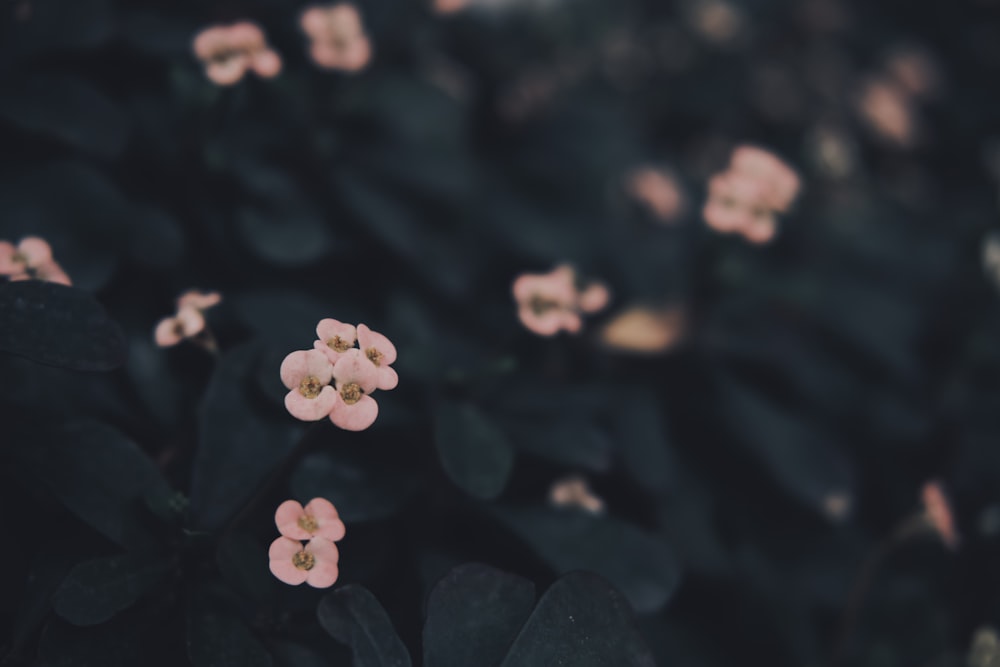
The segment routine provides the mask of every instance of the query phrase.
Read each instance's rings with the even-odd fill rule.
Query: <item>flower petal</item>
[[[304,548],[315,557],[315,565],[308,573],[306,583],[315,588],[326,588],[332,586],[336,581],[339,575],[339,551],[334,543],[324,538],[316,537]]]
[[[533,309],[529,306],[522,306],[518,311],[518,316],[522,323],[529,331],[542,336],[553,336],[560,330],[562,318],[561,311],[557,309],[552,309],[540,314],[535,313]]]
[[[155,328],[154,337],[155,344],[161,347],[170,347],[176,345],[183,339],[183,335],[179,330],[179,321],[174,317],[162,319]]]
[[[19,260],[15,261],[14,256],[17,251],[12,243],[5,241],[0,241],[0,275],[16,275],[24,272],[26,265],[24,262]]]
[[[36,237],[26,237],[19,242],[18,247],[18,252],[26,257],[28,266],[34,268],[44,265],[52,260],[52,251],[50,245],[43,239]]]
[[[361,431],[370,427],[376,419],[378,414],[378,406],[376,401],[370,396],[365,395],[354,405],[348,405],[341,400],[337,401],[330,413],[330,419],[337,426],[345,430],[354,431]]]
[[[292,562],[293,556],[304,548],[299,541],[284,537],[278,537],[271,545],[269,549],[269,566],[273,575],[281,581],[290,585],[299,585],[307,580],[309,571],[298,569]]]
[[[208,63],[205,69],[206,75],[212,82],[220,86],[226,86],[233,85],[242,79],[247,69],[248,63],[248,58],[243,55],[229,57],[223,60],[212,61]]]
[[[359,324],[357,328],[359,345],[362,350],[366,351],[370,348],[374,348],[383,355],[382,363],[386,365],[392,364],[397,358],[397,352],[395,347],[391,341],[385,336],[372,330],[364,324]]]
[[[325,318],[318,323],[316,329],[317,336],[319,340],[325,343],[334,338],[338,337],[353,347],[357,339],[357,331],[355,326],[330,318]]]
[[[312,537],[310,533],[299,526],[298,522],[301,517],[306,513],[301,504],[294,500],[287,500],[280,504],[275,513],[275,524],[282,536],[298,540],[306,540]]]
[[[333,367],[333,376],[336,381],[338,389],[346,383],[357,383],[367,395],[376,389],[378,376],[377,369],[374,365],[364,354],[360,349],[354,348],[343,353]]]
[[[209,292],[205,293],[194,290],[189,290],[181,295],[177,301],[178,310],[182,309],[189,306],[202,311],[221,303],[221,294],[217,292]]]
[[[605,308],[610,300],[610,292],[606,285],[596,282],[591,284],[584,290],[580,294],[578,298],[579,309],[586,313],[595,313]]]
[[[333,504],[324,498],[315,498],[306,505],[305,512],[315,518],[319,526],[314,536],[336,542],[343,538],[346,532],[345,526]]]
[[[287,355],[283,361],[280,370],[280,376],[285,387],[289,389],[297,389],[304,378],[312,374],[324,384],[328,384],[332,376],[332,365],[323,353],[314,349],[295,351]]]
[[[175,319],[180,324],[184,337],[190,338],[198,334],[204,330],[206,324],[204,317],[200,311],[191,306],[187,306],[179,310]]]
[[[377,368],[378,374],[376,387],[380,390],[386,391],[394,389],[398,384],[399,380],[398,375],[395,370],[387,366],[382,366]]]
[[[279,74],[282,68],[282,60],[278,53],[272,49],[264,49],[254,54],[251,59],[250,64],[251,69],[259,76],[266,79],[275,77]]]
[[[317,421],[327,416],[338,400],[339,396],[332,386],[326,385],[321,391],[319,395],[314,398],[308,398],[304,396],[296,389],[289,391],[285,398],[285,407],[292,416],[304,421]]]

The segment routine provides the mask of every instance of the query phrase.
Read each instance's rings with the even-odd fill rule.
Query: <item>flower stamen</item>
[[[364,393],[359,384],[352,382],[344,385],[340,391],[341,396],[345,404],[352,405],[358,402],[362,397]]]
[[[384,356],[380,351],[373,347],[370,347],[365,350],[366,357],[377,367],[380,367]]]
[[[309,399],[313,399],[319,396],[323,388],[323,384],[319,379],[314,376],[306,376],[300,383],[298,390],[301,395]]]
[[[353,344],[343,339],[339,336],[334,336],[326,341],[327,346],[334,350],[334,351],[342,353],[353,347]]]
[[[312,569],[315,565],[316,560],[314,555],[304,550],[295,553],[292,557],[292,564],[298,569],[307,571]]]
[[[297,523],[302,529],[310,533],[315,533],[319,526],[318,522],[315,517],[305,514],[298,518]]]

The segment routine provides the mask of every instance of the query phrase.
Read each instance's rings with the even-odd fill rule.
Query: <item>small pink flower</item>
[[[181,295],[177,300],[177,305],[179,310],[189,306],[202,311],[219,304],[221,301],[221,295],[217,292],[201,292],[197,290],[189,290]]]
[[[280,56],[268,46],[263,31],[256,25],[246,20],[229,26],[215,26],[204,29],[193,40],[193,51],[205,67],[206,76],[217,85],[224,86],[233,85],[242,79],[247,71],[252,71],[262,78],[272,78],[280,72],[282,64]]]
[[[344,352],[333,366],[332,373],[336,386],[332,408],[328,411],[331,421],[337,426],[345,430],[354,431],[365,430],[373,424],[378,414],[378,405],[370,395],[376,389],[379,376],[378,370],[362,351],[355,348]]]
[[[326,417],[337,402],[338,395],[329,384],[334,375],[334,366],[321,351],[313,349],[306,351],[295,351],[286,356],[280,368],[280,377],[286,388],[290,390],[285,399],[285,407],[291,415],[303,421],[316,421]]]
[[[703,212],[706,223],[715,230],[724,234],[740,232],[752,222],[751,210],[763,210],[764,192],[758,181],[750,177],[730,172],[725,172],[713,176],[709,184],[709,197]]]
[[[339,575],[339,552],[335,544],[327,539],[317,537],[304,545],[297,540],[282,536],[276,539],[269,548],[270,569],[273,575],[281,581],[290,585],[300,585],[304,582],[315,588],[328,588],[335,583]]]
[[[672,222],[680,216],[684,209],[684,195],[676,179],[670,173],[651,167],[640,167],[627,174],[625,186],[629,194],[638,201],[645,205],[660,222]]]
[[[605,309],[610,301],[611,295],[607,286],[602,283],[594,282],[589,285],[578,294],[577,302],[579,310],[590,315]]]
[[[67,285],[71,285],[70,279],[53,257],[50,245],[42,239],[37,237],[24,237],[17,246],[5,241],[0,242],[0,275],[9,277],[10,281],[17,281],[34,279]]]
[[[919,130],[916,112],[906,91],[893,81],[885,78],[876,77],[869,80],[862,86],[855,99],[855,108],[860,117],[868,126],[870,130],[883,139],[902,148],[909,148],[916,144],[919,136]]]
[[[591,491],[585,479],[579,476],[573,476],[554,482],[550,492],[550,502],[557,506],[564,507],[574,507],[582,509],[593,514],[601,513],[604,509],[604,502]]]
[[[353,4],[341,3],[326,7],[312,6],[302,14],[300,22],[302,29],[311,39],[310,54],[315,63],[323,68],[354,72],[363,69],[371,59],[372,49],[370,41],[363,27],[360,13]]]
[[[395,370],[389,367],[397,359],[397,351],[392,342],[385,336],[372,330],[364,324],[358,324],[357,333],[360,349],[376,368],[378,373],[376,388],[384,391],[394,389],[398,384],[398,376]]]
[[[306,540],[316,538],[320,538],[335,542],[343,538],[345,534],[345,527],[334,505],[329,501],[323,498],[314,498],[304,507],[298,502],[294,500],[284,501],[277,509],[275,515],[275,523],[282,536],[298,540]]]
[[[763,202],[768,208],[778,212],[786,212],[795,198],[800,188],[799,177],[793,169],[771,152],[754,146],[745,145],[737,147],[733,152],[730,161],[730,171],[752,178],[761,183]]]
[[[343,353],[354,347],[357,339],[357,328],[353,325],[347,324],[331,318],[326,318],[319,322],[316,329],[318,339],[314,343],[314,348],[323,351],[331,363],[335,363]]]
[[[154,340],[159,347],[171,347],[186,339],[192,338],[202,332],[206,326],[205,318],[199,310],[192,306],[186,306],[179,309],[175,316],[166,318],[160,321],[154,332]]]
[[[518,304],[518,315],[523,325],[534,333],[544,336],[551,336],[563,330],[573,333],[578,332],[582,326],[582,320],[576,311],[577,295],[575,284],[575,273],[569,265],[560,265],[548,274],[523,274],[514,281],[512,288],[514,297]]]
[[[957,550],[959,543],[959,537],[950,504],[940,483],[935,481],[931,481],[924,484],[921,493],[926,519],[946,546],[952,550]]]

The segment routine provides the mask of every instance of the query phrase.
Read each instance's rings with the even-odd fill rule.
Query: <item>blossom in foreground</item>
[[[514,281],[512,288],[514,298],[518,305],[518,317],[526,328],[539,335],[552,336],[561,331],[576,333],[582,329],[581,313],[593,313],[603,309],[610,299],[610,292],[602,283],[592,283],[579,291],[575,269],[568,265],[560,265],[547,274],[523,274]]]
[[[320,538],[335,542],[343,538],[345,534],[345,526],[333,504],[324,498],[314,498],[304,507],[298,502],[294,500],[288,500],[279,505],[275,514],[275,523],[282,536],[297,540],[306,540],[316,538]]]
[[[189,290],[177,298],[177,310],[175,315],[162,319],[157,325],[154,331],[154,340],[159,347],[169,347],[177,344],[184,340],[197,340],[200,336],[207,335],[207,324],[203,313],[207,309],[216,305],[221,302],[221,295],[217,292],[202,293],[196,290]],[[202,341],[203,345],[211,348],[214,344],[210,338]]]
[[[314,538],[304,545],[298,540],[283,536],[276,539],[270,546],[269,551],[270,569],[273,575],[281,581],[290,585],[298,585],[305,583],[315,588],[328,588],[335,583],[339,575],[339,551],[333,542],[324,538]]]
[[[351,431],[365,430],[373,424],[378,414],[378,405],[370,395],[376,389],[379,375],[378,370],[362,351],[355,348],[343,353],[331,370],[336,389],[334,395],[333,404],[328,412],[331,421],[340,428]]]
[[[341,354],[354,347],[357,340],[357,329],[354,325],[343,323],[330,317],[319,321],[316,330],[318,339],[314,343],[314,348],[323,351],[332,363],[336,362]]]
[[[329,415],[337,400],[337,394],[330,383],[334,373],[334,366],[322,352],[315,350],[295,351],[286,356],[280,368],[280,378],[289,391],[285,398],[285,405],[288,412],[298,419],[305,421],[317,421]]]
[[[360,348],[366,357],[377,369],[377,376],[376,387],[380,390],[392,390],[398,385],[398,374],[389,366],[397,359],[397,351],[392,342],[385,336],[372,330],[366,325],[362,323],[357,326],[357,335]]]
[[[959,543],[959,536],[950,504],[939,482],[929,481],[922,486],[921,496],[924,507],[925,517],[928,523],[934,530],[948,549],[957,550]]]
[[[58,283],[69,286],[71,282],[68,276],[54,259],[50,245],[43,239],[36,237],[25,237],[15,247],[12,243],[5,241],[0,241],[0,276],[8,276],[11,281],[16,281],[34,279]]]
[[[371,43],[363,27],[360,13],[354,5],[347,3],[340,3],[327,7],[316,6],[308,8],[301,16],[301,29],[311,38],[310,54],[314,62],[320,67],[349,72],[356,72],[362,69],[369,63],[372,53]]]
[[[277,52],[268,46],[264,33],[257,24],[247,21],[241,21],[227,26],[213,26],[205,29],[198,33],[193,42],[193,50],[196,56],[204,65],[206,76],[214,83],[221,86],[228,86],[236,84],[250,71],[263,78],[273,78],[280,73],[282,66],[281,58]]]

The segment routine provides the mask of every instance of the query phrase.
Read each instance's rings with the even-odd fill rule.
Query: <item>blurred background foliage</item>
[[[747,665],[983,666],[996,664],[1000,540],[1000,272],[989,250],[1000,184],[1000,6],[993,0],[948,3],[844,0],[480,0],[449,14],[419,2],[358,2],[375,57],[358,73],[330,72],[311,63],[298,22],[306,3],[271,0],[4,0],[0,8],[0,239],[43,236],[74,283],[74,291],[0,284],[0,349],[0,449],[0,659],[4,665],[343,665],[456,664],[550,665],[572,636],[560,610],[579,609],[608,644],[578,664]],[[285,353],[308,347],[322,317],[368,323],[398,345],[400,387],[382,402],[376,426],[359,434],[302,425],[285,414],[277,369]],[[773,243],[761,247],[710,232],[700,218],[706,183],[741,142],[768,147],[800,171],[804,190]],[[348,525],[335,592],[287,588],[266,572],[273,508],[285,498],[329,497]],[[510,289],[515,277],[564,262],[611,286],[613,303],[577,336],[538,338],[520,327]],[[255,21],[284,60],[281,75],[220,88],[207,79],[190,46],[199,29],[239,20]],[[224,302],[206,313],[222,354],[191,346],[157,349],[151,332],[182,290],[218,289]],[[949,551],[921,519],[921,487],[938,479],[951,501],[961,545]],[[643,166],[668,174],[681,203],[667,216],[635,196],[628,176]],[[600,512],[552,505],[549,489],[567,475],[582,475],[604,505]],[[463,627],[477,617],[497,635],[469,654]],[[120,325],[121,343],[92,345],[79,332],[103,332]],[[451,571],[467,561],[494,567]]]

